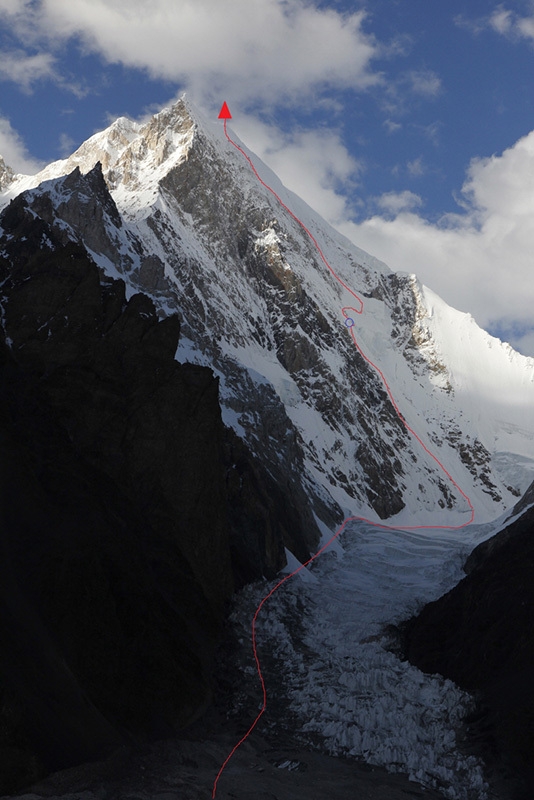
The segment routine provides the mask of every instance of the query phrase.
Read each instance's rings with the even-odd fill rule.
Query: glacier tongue
[[[364,523],[351,523],[342,535],[336,551],[312,564],[306,583],[298,580],[288,583],[263,606],[257,632],[259,652],[270,702],[261,724],[266,731],[287,729],[305,743],[338,756],[349,756],[409,774],[412,779],[441,790],[450,800],[485,800],[487,793],[482,764],[474,757],[463,753],[456,743],[463,716],[473,708],[473,698],[439,675],[426,675],[387,649],[395,646],[396,631],[390,634],[385,626],[400,622],[417,611],[422,604],[435,599],[458,583],[469,544],[448,531],[429,537],[427,532],[377,529]],[[240,594],[231,617],[238,639],[249,644],[251,615],[269,587],[249,586]],[[249,646],[243,649],[242,681],[246,683],[255,676]],[[470,544],[489,535],[490,526],[473,526],[466,535]]]

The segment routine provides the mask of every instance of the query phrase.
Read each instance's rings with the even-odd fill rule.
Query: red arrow
[[[226,101],[224,101],[219,114],[218,118],[221,119],[227,120],[232,118],[232,116],[229,109],[227,104]]]

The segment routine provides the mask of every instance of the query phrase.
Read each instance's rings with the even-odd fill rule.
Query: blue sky
[[[281,178],[357,244],[385,261],[393,268],[413,272],[451,304],[474,315],[479,323],[525,353],[534,355],[534,108],[534,3],[529,0],[509,0],[501,4],[486,0],[374,0],[370,2],[269,0],[0,0],[0,154],[18,171],[35,171],[39,165],[69,154],[84,140],[120,114],[138,118],[158,110],[186,89],[194,103],[215,117],[223,99],[229,103],[234,131],[278,172]]]

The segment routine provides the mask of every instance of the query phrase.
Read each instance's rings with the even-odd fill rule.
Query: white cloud
[[[5,163],[13,169],[15,173],[30,174],[34,174],[44,167],[44,163],[37,161],[30,156],[23,142],[18,134],[12,127],[8,119],[4,117],[0,117],[0,154],[4,159]]]
[[[387,130],[390,134],[394,133],[403,128],[402,124],[394,121],[390,119],[386,119],[383,123]]]
[[[97,52],[109,62],[146,69],[152,76],[180,82],[191,90],[197,98],[212,98],[232,86],[232,100],[255,102],[304,102],[311,91],[320,91],[325,86],[365,88],[380,80],[369,67],[378,50],[373,38],[363,31],[364,11],[344,15],[329,8],[319,8],[303,0],[155,0],[149,3],[144,0],[44,0],[34,3],[23,2],[24,13],[13,3],[0,0],[0,13],[8,15],[18,34],[33,42],[46,38],[51,43],[78,37],[87,51]]]
[[[29,92],[34,82],[40,79],[46,79],[55,78],[54,59],[52,55],[48,53],[41,53],[30,55],[20,50],[0,51],[0,81],[10,81],[19,85],[24,90]]]
[[[58,150],[62,158],[66,158],[74,152],[76,141],[68,134],[64,132],[60,134],[59,141],[59,146]]]
[[[526,39],[534,42],[534,13],[526,16],[521,16],[515,12],[501,5],[500,5],[488,16],[473,20],[469,20],[463,15],[459,15],[454,19],[457,25],[466,29],[477,35],[489,29],[512,40],[516,40]]]
[[[411,177],[420,177],[426,173],[426,168],[424,164],[423,157],[421,156],[407,163],[407,171]]]
[[[388,263],[391,268],[413,272],[453,306],[472,313],[484,328],[497,327],[511,331],[512,344],[532,354],[532,310],[534,306],[534,224],[534,195],[531,176],[534,170],[534,131],[500,155],[472,161],[462,191],[465,212],[446,216],[435,225],[411,210],[401,210],[393,220],[376,215],[360,223],[345,221],[337,226],[358,245]]]
[[[18,0],[0,0],[0,13],[5,13],[11,15],[15,15],[21,13],[29,4],[29,0],[24,1]]]
[[[530,39],[534,41],[534,16],[520,19],[517,23],[518,30],[523,37]]]
[[[436,121],[425,126],[414,126],[420,129],[424,134],[433,144],[437,146],[439,144],[440,132],[444,124],[440,121]]]
[[[411,70],[401,72],[394,77],[383,81],[384,91],[379,99],[383,112],[389,117],[384,124],[388,126],[398,124],[392,118],[406,115],[413,112],[414,105],[436,98],[442,92],[442,80],[433,70],[422,69],[424,70]]]
[[[422,205],[422,199],[416,194],[408,190],[400,192],[388,192],[381,195],[376,201],[378,206],[384,210],[392,214],[398,214],[403,211],[411,210]]]
[[[408,73],[408,79],[411,85],[411,88],[414,93],[426,96],[437,96],[441,90],[441,80],[432,70],[424,70],[420,71],[412,71]]]
[[[509,34],[513,26],[512,17],[512,12],[501,8],[499,8],[489,17],[489,25],[497,32],[503,34]]]
[[[521,17],[512,11],[500,5],[489,18],[489,25],[495,31],[510,38],[520,39],[525,38],[534,41],[534,15],[525,17]]]

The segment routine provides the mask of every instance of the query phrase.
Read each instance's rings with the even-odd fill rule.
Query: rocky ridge
[[[0,191],[5,189],[12,183],[14,176],[13,170],[5,163],[4,159],[0,155]]]

